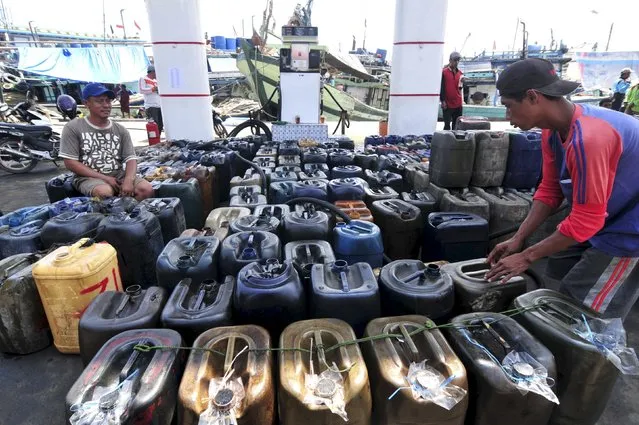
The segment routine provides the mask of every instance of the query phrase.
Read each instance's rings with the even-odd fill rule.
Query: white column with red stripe
[[[163,117],[167,139],[196,141],[203,140],[212,140],[214,136],[205,42],[201,24],[200,0],[145,0],[149,19],[154,61],[161,100]]]
[[[414,134],[431,134],[435,131],[440,101],[439,97],[443,64],[443,54],[447,4],[448,0],[396,0],[396,9],[391,81],[390,88],[391,93],[389,111],[389,134],[403,135]]]

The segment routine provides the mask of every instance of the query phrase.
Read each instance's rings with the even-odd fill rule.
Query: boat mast
[[[610,50],[609,49],[611,38],[613,31],[614,26],[614,22],[613,22],[610,27],[610,29],[608,38],[606,46],[606,51]]]

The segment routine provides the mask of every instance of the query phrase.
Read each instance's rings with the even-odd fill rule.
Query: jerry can
[[[457,130],[490,130],[491,125],[489,120],[485,117],[477,116],[459,116],[455,126]]]
[[[296,205],[295,210],[283,217],[281,232],[283,243],[302,240],[329,240],[331,228],[331,222],[328,215],[322,211],[318,211],[312,203],[308,205]]]
[[[191,228],[199,228],[204,224],[205,210],[198,180],[194,178],[188,179],[168,179],[163,181],[156,192],[158,197],[163,198],[175,197],[180,199],[183,205],[186,227]]]
[[[273,233],[277,235],[279,232],[280,222],[276,217],[265,215],[260,216],[250,215],[238,219],[231,224],[231,233],[237,233],[245,231],[264,231]]]
[[[98,352],[71,388],[66,397],[66,418],[71,424],[90,423],[108,423],[99,419],[99,414],[104,414],[116,423],[123,425],[171,425],[177,401],[177,389],[183,369],[184,353],[175,348],[150,349],[149,351],[140,351],[133,348],[139,345],[149,346],[178,347],[182,344],[181,336],[175,331],[168,329],[138,329],[123,332],[110,339]]]
[[[251,186],[236,186],[231,188],[229,194],[230,197],[237,196],[242,196],[246,194],[254,194],[252,193],[262,194],[262,188],[258,185],[253,185]]]
[[[6,232],[0,233],[0,259],[23,253],[34,253],[44,248],[41,239],[41,231],[44,224],[44,220],[34,220],[12,228],[9,228]]]
[[[144,288],[157,285],[156,272],[156,262],[164,247],[163,238],[158,218],[144,209],[136,209],[130,213],[119,213],[115,215],[108,216],[101,222],[97,232],[96,239],[110,244],[117,250],[120,273],[124,287],[131,285],[140,285]]]
[[[513,193],[505,192],[503,188],[487,188],[483,189],[478,187],[470,189],[489,204],[490,217],[489,226],[490,234],[518,226],[524,221],[528,214],[530,206],[525,200]],[[506,240],[507,236],[501,240]]]
[[[323,163],[327,163],[328,155],[325,149],[317,148],[306,148],[302,153],[302,159],[306,169],[306,164]]]
[[[374,219],[371,212],[363,201],[336,201],[335,206],[337,207],[351,219],[354,220],[358,220],[372,222],[374,221]],[[339,222],[343,221],[342,217],[336,216],[337,221]]]
[[[68,211],[54,217],[47,221],[42,228],[40,236],[43,246],[46,250],[55,244],[71,244],[82,238],[95,238],[99,224],[104,219],[103,215],[98,213],[76,212]]]
[[[275,147],[262,147],[256,152],[255,157],[266,157],[277,156],[279,150]]]
[[[329,152],[335,149],[340,149],[339,142],[330,140],[326,141],[320,141],[317,146],[328,150]]]
[[[483,187],[497,187],[501,185],[505,176],[510,142],[508,133],[503,132],[475,131],[476,149],[474,167],[470,183],[472,186]]]
[[[218,208],[212,211],[207,218],[205,224],[205,228],[210,228],[214,235],[219,241],[223,241],[227,237],[230,232],[230,225],[236,220],[241,217],[251,215],[251,210],[244,207],[227,207],[225,208]]]
[[[297,181],[298,179],[298,174],[292,171],[275,171],[268,176],[268,179],[270,183],[285,181]]]
[[[164,242],[165,244],[178,237],[186,230],[186,224],[183,205],[179,198],[149,198],[140,202],[140,205],[156,216],[159,220]]]
[[[355,340],[355,333],[347,323],[337,319],[315,319],[293,323],[286,328],[280,338],[280,348],[298,349],[303,351],[282,351],[279,355],[278,411],[281,425],[298,425],[303,423],[310,425],[340,425],[346,423],[356,425],[369,425],[371,421],[371,399],[370,386],[365,362],[358,344],[346,345],[330,350],[335,344]],[[333,407],[333,413],[328,405]]]
[[[282,263],[276,258],[271,258],[248,264],[240,270],[234,295],[234,322],[243,324],[262,323],[273,335],[277,335],[289,324],[296,321],[305,319],[307,314],[305,293],[298,273],[291,261]]]
[[[147,329],[158,328],[160,323],[160,316],[168,295],[164,288],[152,287],[143,290],[139,285],[132,285],[123,292],[109,291],[99,294],[88,306],[79,321],[79,337],[80,353],[83,363],[87,365],[104,344],[110,339],[124,331],[136,329]]]
[[[295,183],[293,187],[293,198],[308,197],[326,201],[328,198],[328,182],[324,180],[304,180]]]
[[[546,289],[540,289],[519,296],[513,303],[514,307],[523,311],[515,318],[551,351],[556,360],[558,372],[557,382],[554,388],[560,401],[553,413],[550,423],[560,425],[595,425],[607,407],[620,372],[606,357],[593,342],[576,333],[576,329],[588,332],[588,328],[602,316],[568,296]],[[589,324],[587,329],[585,319]]]
[[[355,152],[354,157],[354,164],[362,168],[363,170],[368,169],[376,169],[376,164],[380,156],[375,153],[359,152]]]
[[[393,200],[377,201],[372,204],[372,210],[375,221],[379,226],[383,234],[385,253],[392,259],[417,258],[419,251],[419,237],[424,227],[420,209],[413,205],[398,199]]]
[[[93,211],[101,213],[105,215],[111,215],[124,212],[125,213],[131,213],[138,205],[138,201],[133,198],[129,197],[113,197],[94,201],[93,207]]]
[[[275,172],[276,173],[280,172],[281,173],[294,173],[297,175],[302,172],[302,170],[300,166],[280,166],[276,167]]]
[[[399,193],[392,188],[388,186],[384,186],[382,187],[374,188],[370,187],[365,189],[365,195],[366,204],[370,207],[374,201],[395,199],[399,198]]]
[[[32,221],[40,220],[45,221],[49,219],[49,205],[40,205],[42,206],[29,207],[25,207],[6,214],[0,217],[0,226],[7,225],[12,228],[17,227]]]
[[[55,346],[61,353],[79,353],[78,326],[80,318],[92,300],[98,295],[106,291],[121,291],[122,287],[115,248],[106,243],[95,243],[89,239],[83,239],[70,246],[60,247],[43,258],[33,265],[32,273],[52,332]]]
[[[543,160],[542,155],[542,138],[540,132],[527,131],[529,132],[513,132],[507,133],[510,138],[509,152],[505,175],[502,186],[507,188],[524,189],[530,189],[536,187],[541,173]]]
[[[158,285],[164,288],[170,293],[182,279],[189,278],[197,283],[217,277],[218,273],[218,255],[220,244],[219,240],[214,237],[195,237],[193,238],[177,238],[168,243],[157,259],[157,277]]]
[[[488,253],[488,222],[484,218],[471,214],[447,213],[436,212],[429,215],[426,221],[423,238],[421,256],[423,262],[444,260],[455,262],[485,257]]]
[[[390,187],[398,193],[401,193],[403,189],[403,177],[399,174],[391,172],[385,170],[379,171],[365,170],[366,179],[368,183],[371,188],[381,188],[386,186]]]
[[[413,191],[422,192],[427,190],[430,183],[430,177],[428,173],[429,169],[429,165],[428,162],[420,162],[407,166],[406,177],[406,186],[410,187]]]
[[[290,141],[285,141],[281,143],[280,143],[278,151],[279,155],[299,155],[300,153],[300,148],[297,141],[295,140],[288,140]]]
[[[336,258],[347,261],[352,264],[362,262],[367,263],[374,268],[383,266],[384,247],[381,232],[378,226],[372,223],[358,220],[353,220],[348,223],[337,223],[333,231],[333,244]]]
[[[543,368],[548,378],[556,380],[557,370],[553,355],[544,345],[513,319],[498,313],[472,313],[455,317],[452,321],[453,326],[447,329],[448,340],[466,368],[472,395],[469,400],[467,415],[468,421],[477,425],[512,424],[535,425],[543,425],[547,424],[556,405],[550,400],[531,391],[522,391],[521,385],[534,378],[536,369]],[[554,392],[547,386],[548,395],[552,397]]]
[[[331,179],[348,178],[352,178],[356,177],[360,178],[364,177],[362,168],[358,166],[354,165],[345,165],[343,166],[338,166],[334,167],[331,171]]]
[[[269,205],[262,205],[257,207],[254,211],[254,216],[258,216],[264,215],[274,217],[281,222],[284,216],[290,213],[290,207],[286,204],[271,204]]]
[[[311,271],[314,264],[327,264],[335,261],[335,257],[332,246],[327,241],[319,240],[306,240],[287,243],[284,248],[284,261],[291,261],[304,281],[306,288],[306,283],[310,284]]]
[[[487,220],[490,220],[490,210],[488,202],[476,194],[466,189],[461,190],[451,190],[449,194],[444,195],[440,203],[440,211],[445,212],[460,213],[475,214]]]
[[[177,173],[182,179],[191,178],[195,178],[198,182],[200,194],[201,194],[204,217],[209,214],[212,209],[219,205],[219,201],[220,195],[217,190],[216,185],[216,171],[215,167],[207,167],[200,165],[196,165],[185,169],[183,173]]]
[[[272,347],[270,337],[266,329],[253,325],[222,327],[208,330],[195,341],[194,347],[215,350],[217,354],[202,350],[194,350],[189,357],[179,389],[178,416],[178,423],[182,425],[198,425],[207,419],[226,415],[230,422],[239,425],[275,425],[275,395],[273,375],[273,354],[268,350]],[[208,424],[216,423],[212,418]]]
[[[333,149],[328,155],[328,165],[332,168],[337,166],[352,165],[354,161],[354,152],[349,150],[341,149]]]
[[[382,306],[384,315],[420,314],[435,320],[449,317],[455,304],[455,295],[452,277],[435,264],[426,265],[419,260],[404,259],[394,261],[384,266],[380,272],[379,283],[383,301]]]
[[[45,185],[48,198],[51,203],[61,200],[68,197],[73,197],[82,196],[82,194],[73,188],[72,182],[74,177],[74,173],[65,173],[50,179]]]
[[[320,171],[326,174],[327,176],[330,172],[329,167],[325,162],[311,163],[307,162],[309,161],[304,161],[303,170],[303,172],[308,174],[312,173],[316,171]]]
[[[451,193],[448,189],[440,187],[431,183],[429,183],[427,187],[426,191],[435,197],[436,201],[437,209],[439,208],[444,195],[449,194]]]
[[[76,198],[66,198],[62,200],[52,203],[49,207],[49,217],[53,218],[54,217],[66,212],[93,212],[93,205],[92,198],[86,197],[78,197]]]
[[[328,186],[329,192],[329,197],[332,202],[343,200],[358,200],[363,201],[365,196],[365,189],[368,185],[362,178],[342,178],[340,179],[335,179],[330,181]]]
[[[279,167],[280,166],[300,166],[301,164],[301,159],[299,155],[285,155],[279,154],[277,162]]]
[[[256,157],[253,162],[258,165],[261,169],[273,171],[277,165],[277,158],[275,157]]]
[[[232,324],[232,297],[235,285],[235,278],[227,275],[223,280],[207,279],[201,282],[197,282],[187,278],[180,281],[169,298],[162,312],[161,320],[164,327],[179,331],[186,343],[190,345],[200,334],[212,328],[220,326],[228,326]]]
[[[468,186],[472,177],[476,148],[475,134],[471,132],[436,131],[433,136],[429,166],[430,181],[436,185],[445,188],[463,188]]]
[[[25,355],[47,348],[51,343],[51,337],[43,306],[32,275],[32,266],[40,257],[29,254],[19,254],[0,261],[0,326],[3,330],[0,334],[0,352],[4,353]]]
[[[229,187],[229,191],[235,187],[242,186],[262,186],[262,181],[261,176],[257,173],[253,172],[255,171],[251,169],[245,173],[243,177],[237,176],[233,177],[230,182]]]
[[[351,150],[351,152],[354,148],[354,141],[350,138],[346,136],[335,136],[331,137],[331,139],[338,143],[338,147],[341,149]]]
[[[437,202],[434,196],[428,192],[418,192],[413,191],[409,192],[402,192],[401,197],[402,200],[419,208],[422,214],[422,218],[425,219],[428,215],[436,210]]]
[[[200,158],[200,164],[206,166],[215,166],[217,177],[217,186],[218,192],[222,201],[228,200],[227,195],[229,191],[231,179],[235,174],[235,167],[234,162],[236,157],[236,153],[231,151],[217,151],[215,152],[207,153]]]
[[[392,338],[369,341],[361,345],[367,364],[374,404],[373,423],[381,425],[412,424],[412,425],[435,424],[464,425],[469,400],[468,387],[468,380],[464,366],[439,329],[424,330],[424,325],[430,322],[428,317],[416,315],[379,318],[371,321],[366,328],[365,337],[387,334],[403,335],[402,340]],[[400,388],[405,388],[391,397]]]
[[[357,335],[362,335],[366,324],[371,320],[380,316],[381,312],[379,290],[377,280],[370,265],[362,262],[349,265],[347,261],[337,260],[329,264],[315,264],[311,271],[311,290],[309,296],[309,317],[314,318],[320,318],[329,317],[343,320],[351,326]]]
[[[367,146],[375,146],[380,145],[384,143],[384,136],[374,135],[370,135],[372,136],[366,136],[364,142],[366,147]]]
[[[266,196],[254,192],[252,193],[245,192],[240,195],[232,196],[229,205],[231,207],[245,207],[253,211],[255,207],[261,205],[266,205],[267,201]]]
[[[278,181],[270,184],[269,191],[269,199],[270,203],[277,204],[283,204],[289,201],[294,198],[294,188],[297,183],[294,181]]]
[[[257,232],[242,232],[231,235],[224,240],[220,253],[220,265],[222,276],[230,275],[235,276],[246,265],[254,262],[272,258],[281,259],[281,246],[279,238],[271,232],[255,231]]]
[[[441,270],[451,276],[455,286],[456,304],[463,312],[499,312],[507,310],[514,299],[520,295],[526,293],[528,289],[535,289],[535,281],[525,273],[514,277],[504,284],[499,280],[488,282],[483,276],[491,269],[485,258],[484,258],[443,265]]]

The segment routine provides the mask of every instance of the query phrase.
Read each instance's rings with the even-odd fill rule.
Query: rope
[[[345,347],[362,343],[394,338],[400,340],[405,336],[401,334],[385,333],[342,342],[333,345],[325,348],[323,346],[317,347],[313,350],[302,348],[281,347],[249,349],[245,352],[261,353],[266,352],[300,352],[309,354],[315,351],[322,350],[326,353]],[[133,349],[142,352],[148,352],[167,349],[197,351],[204,351],[223,356],[227,354],[214,349],[203,347],[161,346],[163,345],[152,346],[145,344],[136,344]],[[407,334],[411,337],[426,331],[430,331],[436,329],[447,329],[451,328],[464,329],[483,327],[483,324],[465,324],[463,325],[451,323],[437,325],[430,320],[423,325]],[[538,309],[542,307],[543,303],[538,305],[521,309],[512,309],[500,313],[506,317],[491,322],[491,325],[507,318],[511,318],[529,311]]]

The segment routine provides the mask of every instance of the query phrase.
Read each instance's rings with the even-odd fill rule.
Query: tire
[[[260,130],[266,135],[268,140],[272,140],[272,135],[271,131],[265,123],[261,121],[257,120],[250,119],[240,124],[236,127],[229,133],[229,137],[235,137],[243,130],[247,128],[258,127],[258,130]]]
[[[0,152],[0,169],[13,174],[21,174],[26,173],[30,171],[37,165],[38,161],[34,159],[32,160],[25,159],[17,162],[22,165],[19,167],[12,167],[8,165],[9,159],[12,158],[9,154],[5,154]],[[1,151],[4,146],[19,150],[19,141],[14,139],[4,139],[0,141],[0,151]]]

